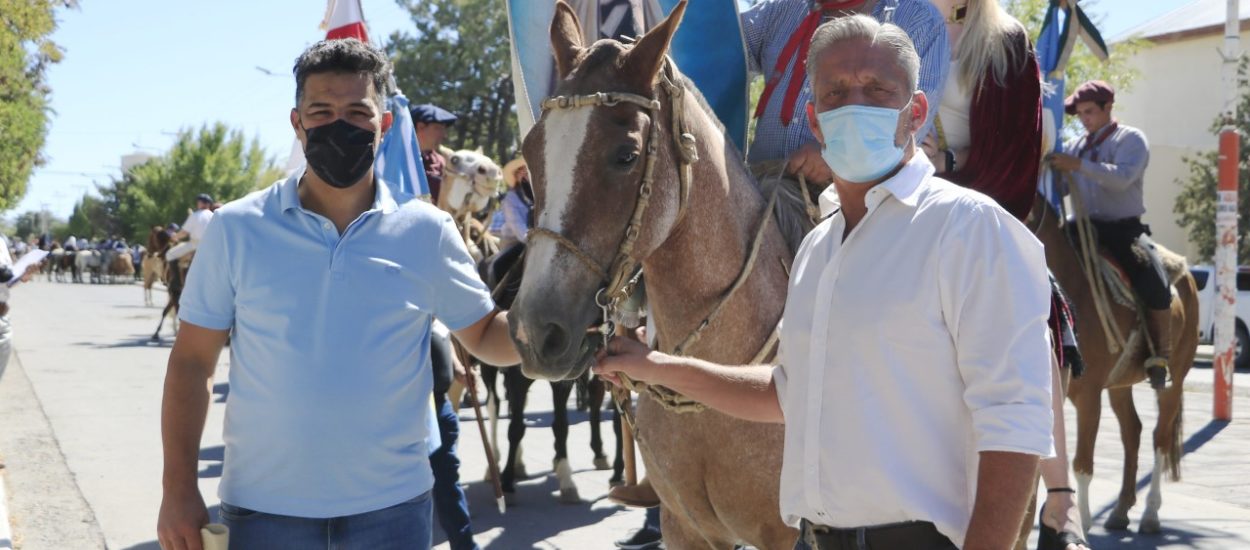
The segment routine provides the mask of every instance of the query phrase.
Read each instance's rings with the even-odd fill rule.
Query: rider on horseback
[[[169,249],[166,255],[166,260],[176,260],[188,256],[182,263],[185,271],[192,259],[188,255],[194,252],[198,245],[213,216],[212,206],[214,202],[210,195],[203,193],[197,196],[195,210],[191,212],[181,228],[174,234],[174,240],[189,239]]]
[[[1151,259],[1152,244],[1144,237],[1151,232],[1139,219],[1145,212],[1143,197],[1143,176],[1149,160],[1149,149],[1145,135],[1139,129],[1124,125],[1113,119],[1114,89],[1103,81],[1090,81],[1083,84],[1064,101],[1067,114],[1078,116],[1088,135],[1067,142],[1065,152],[1049,155],[1051,167],[1070,175],[1074,191],[1078,194],[1097,233],[1098,242],[1125,272],[1133,288],[1146,308],[1146,324],[1153,346],[1153,356],[1145,363],[1152,386],[1157,388],[1165,385],[1171,348],[1171,293],[1168,281]]]

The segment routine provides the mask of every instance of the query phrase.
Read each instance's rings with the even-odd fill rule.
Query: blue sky
[[[164,0],[82,0],[80,9],[62,12],[54,39],[67,51],[64,61],[49,71],[54,113],[45,152],[50,161],[32,176],[25,199],[5,216],[47,206],[56,216],[67,217],[78,198],[120,173],[120,156],[135,152],[159,153],[170,147],[176,130],[221,121],[259,140],[269,156],[285,163],[293,138],[287,116],[293,100],[293,82],[289,70],[297,54],[325,35],[318,27],[325,10],[325,0],[231,0],[179,2]],[[1184,4],[1185,0],[1084,0],[1097,21],[1101,14],[1104,35],[1109,37]],[[361,0],[374,41],[382,40],[393,31],[412,29],[408,14],[392,0]]]

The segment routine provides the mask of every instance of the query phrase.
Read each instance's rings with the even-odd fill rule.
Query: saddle
[[[1153,241],[1148,234],[1142,233],[1133,246],[1142,256],[1148,258],[1154,270],[1162,280],[1166,281],[1173,295],[1176,295],[1175,283],[1189,270],[1186,259]],[[1105,250],[1100,248],[1098,272],[1102,277],[1116,302],[1122,306],[1134,309],[1138,308],[1139,298],[1132,286],[1127,271]]]

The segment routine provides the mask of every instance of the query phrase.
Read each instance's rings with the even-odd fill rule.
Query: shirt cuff
[[[214,315],[190,309],[180,306],[178,316],[179,320],[185,322],[198,326],[212,330],[229,330],[232,326],[234,321],[233,317],[227,316]]]
[[[1012,452],[1035,455],[1045,458],[1054,456],[1053,427],[1053,413],[1051,407],[1031,404],[1006,404],[988,407],[973,411],[972,418],[976,436],[977,452],[993,451]]]
[[[470,326],[476,323],[491,313],[496,309],[495,304],[489,294],[484,294],[480,301],[474,306],[467,309],[464,315],[453,318],[437,318],[453,332],[461,330]]]

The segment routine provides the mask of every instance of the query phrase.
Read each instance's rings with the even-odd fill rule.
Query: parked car
[[[1235,366],[1238,370],[1250,368],[1250,333],[1247,322],[1250,318],[1250,267],[1241,266],[1236,275],[1236,303],[1234,336]],[[1197,284],[1199,307],[1199,328],[1200,344],[1213,344],[1214,325],[1215,281],[1215,269],[1211,265],[1195,265],[1190,270]]]

